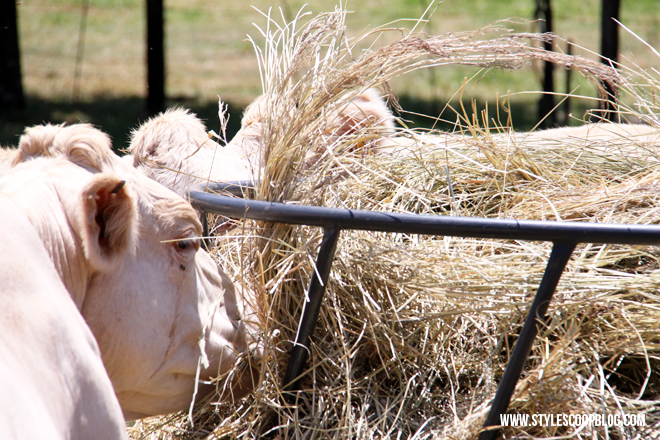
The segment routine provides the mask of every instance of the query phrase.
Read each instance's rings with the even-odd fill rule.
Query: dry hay
[[[210,402],[196,407],[192,427],[185,413],[138,422],[130,431],[133,438],[317,438],[474,438],[478,433],[549,256],[550,243],[422,236],[348,231],[342,232],[297,406],[284,406],[279,390],[299,321],[322,231],[312,228],[246,221],[227,239],[218,240],[215,255],[221,266],[259,294],[265,352],[261,381],[253,395],[235,404]],[[498,25],[470,33],[430,37],[414,33],[382,48],[355,54],[343,34],[343,11],[317,16],[297,31],[301,18],[284,26],[271,19],[259,57],[269,110],[264,136],[265,166],[257,199],[324,206],[479,217],[658,224],[660,175],[657,147],[630,135],[590,144],[567,138],[562,142],[540,138],[526,141],[495,117],[457,110],[457,135],[401,130],[397,137],[408,153],[379,155],[348,147],[368,143],[372,134],[366,129],[328,145],[326,116],[346,102],[346,93],[386,84],[391,77],[423,67],[457,63],[512,68],[529,58],[548,59],[573,67],[595,80],[614,80],[636,100],[636,106],[621,108],[622,115],[635,115],[660,128],[653,96],[658,84],[651,75],[623,76],[590,60],[544,52],[527,42],[545,36],[512,34]],[[549,309],[549,324],[540,333],[509,407],[510,414],[646,414],[646,428],[542,427],[504,428],[505,438],[643,438],[660,436],[660,275],[658,247],[597,245],[585,244],[576,248]],[[324,153],[312,168],[308,168],[309,151]]]

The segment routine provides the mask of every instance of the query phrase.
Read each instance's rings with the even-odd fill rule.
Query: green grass
[[[29,102],[25,112],[0,111],[0,145],[13,145],[25,126],[36,123],[86,121],[96,124],[112,135],[119,148],[125,146],[128,132],[146,117],[143,100],[146,93],[145,46],[145,8],[143,0],[90,0],[78,103],[73,102],[74,73],[80,32],[82,0],[23,1],[18,7],[24,88]],[[217,96],[230,103],[233,123],[239,123],[241,109],[261,92],[260,78],[253,49],[245,35],[259,36],[253,23],[265,26],[265,19],[250,4],[265,12],[272,7],[272,14],[280,17],[279,7],[290,20],[306,2],[294,0],[236,2],[204,0],[166,0],[166,58],[168,104],[181,104],[193,107],[213,124],[217,123]],[[540,89],[538,65],[513,72],[488,71],[451,66],[418,72],[394,81],[392,86],[409,110],[438,109],[458,90],[465,77],[478,76],[465,88],[464,97],[491,102],[510,92],[516,128],[527,129],[534,125],[537,96],[514,94]],[[497,20],[513,17],[532,18],[533,0],[447,0],[437,7],[434,17],[424,30],[431,34],[475,29]],[[598,51],[600,0],[553,0],[556,33],[590,50]],[[419,18],[428,3],[421,0],[350,0],[346,7],[352,11],[347,20],[349,38],[368,29],[403,18]],[[657,10],[657,0],[623,1],[622,21],[653,46],[660,47],[660,14],[649,12]],[[636,39],[621,31],[621,50],[623,57],[632,52],[642,67],[658,67],[660,60],[651,56]],[[313,14],[334,9],[337,1],[315,0],[305,8]],[[579,94],[594,96],[593,86],[575,77],[572,84],[580,85]],[[557,72],[556,91],[564,92],[564,71]],[[532,23],[514,26],[517,31],[533,31],[537,28]],[[579,118],[589,103],[578,103],[573,115]],[[392,26],[410,27],[413,23],[401,21]],[[388,38],[397,38],[401,33],[394,30]]]

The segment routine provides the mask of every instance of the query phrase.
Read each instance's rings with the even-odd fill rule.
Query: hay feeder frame
[[[229,217],[290,224],[322,227],[324,234],[316,260],[316,268],[307,291],[309,301],[304,306],[297,336],[291,351],[288,367],[283,380],[284,399],[289,403],[295,402],[304,368],[308,357],[311,338],[319,313],[341,230],[364,230],[394,233],[552,242],[553,246],[545,271],[507,365],[478,440],[492,440],[496,438],[501,414],[505,414],[517,383],[540,327],[545,324],[545,315],[560,278],[577,244],[582,243],[646,245],[660,245],[660,226],[599,223],[580,223],[560,221],[518,220],[443,216],[439,215],[394,213],[309,206],[248,200],[244,198],[253,189],[249,182],[233,182],[222,184],[211,184],[192,189],[189,194],[192,205],[201,211],[205,237],[208,237],[208,226],[205,213],[214,213]],[[222,191],[233,195],[221,195]]]

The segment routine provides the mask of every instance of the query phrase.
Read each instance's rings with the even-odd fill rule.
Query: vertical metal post
[[[323,297],[327,284],[340,232],[340,229],[325,229],[323,238],[316,261],[316,267],[309,285],[307,294],[308,302],[305,303],[295,343],[292,349],[288,366],[283,382],[284,399],[289,403],[295,402],[296,393],[300,388],[300,378],[309,354],[310,339],[317,321]]]
[[[565,91],[566,95],[564,98],[563,108],[564,112],[562,124],[565,125],[570,125],[571,105],[571,78],[573,73],[573,69],[569,68],[565,70]],[[573,45],[570,39],[567,43],[566,52],[567,55],[572,56],[573,54]]]
[[[505,414],[511,399],[513,392],[532,347],[540,326],[544,325],[547,310],[562,273],[576,245],[572,242],[555,242],[543,277],[528,313],[526,319],[507,366],[484,424],[484,428],[501,424],[500,415]],[[480,433],[479,440],[494,440],[498,432],[497,428]]]
[[[546,60],[543,64],[543,77],[542,81],[543,91],[538,106],[538,119],[542,123],[544,127],[551,127],[556,125],[557,119],[556,113],[553,111],[555,106],[554,89],[554,64]],[[553,32],[553,24],[551,0],[536,0],[536,10],[535,15],[537,20],[539,20],[540,32],[545,33],[549,33]],[[547,41],[543,43],[545,51],[553,51],[553,41]]]
[[[21,72],[17,7],[18,2],[11,0],[0,2],[0,111],[5,110],[21,110],[25,108],[25,102]]]
[[[202,225],[202,242],[206,251],[210,251],[211,238],[210,235],[208,221],[208,213],[202,210],[200,216],[200,221]]]
[[[147,85],[148,89],[147,98],[147,110],[152,115],[165,110],[165,62],[164,39],[164,15],[163,0],[147,0]]]
[[[621,0],[602,0],[601,19],[601,47],[602,63],[617,68],[616,64],[618,59],[619,45],[619,25],[613,20],[619,20]],[[620,122],[620,115],[617,110],[617,94],[616,85],[607,81],[603,84],[605,91],[605,95],[601,104],[601,111],[603,118],[615,122]]]

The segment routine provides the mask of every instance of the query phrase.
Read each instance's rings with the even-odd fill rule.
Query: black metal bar
[[[319,226],[325,229],[324,238],[317,259],[317,272],[313,275],[308,292],[309,302],[305,306],[299,330],[284,380],[284,399],[289,402],[295,401],[301,375],[309,353],[309,341],[317,319],[330,270],[339,234],[342,229],[366,230],[415,234],[540,241],[552,241],[554,246],[544,274],[494,399],[484,427],[499,425],[499,415],[505,413],[518,380],[538,332],[538,325],[543,325],[548,306],[563,271],[577,243],[598,243],[660,245],[660,225],[642,225],[579,223],[548,221],[525,221],[394,213],[329,208],[243,200],[225,196],[209,194],[199,190],[192,190],[189,198],[195,208],[228,216],[280,223]],[[499,430],[491,429],[480,434],[479,440],[494,439]]]
[[[228,182],[208,182],[197,186],[192,190],[201,192],[210,191],[216,193],[226,193],[241,197],[252,197],[254,193],[254,183],[250,181],[232,181]],[[202,241],[206,249],[209,250],[211,241],[210,237],[207,212],[202,209],[200,216],[203,231],[202,233],[203,239]]]
[[[635,244],[654,245],[660,244],[660,225],[637,225],[525,220],[513,220],[381,212],[295,205],[239,199],[196,191],[191,191],[190,196],[191,203],[198,209],[217,213],[236,218],[246,218],[265,221],[343,229],[366,230],[415,234],[540,241],[590,243]]]
[[[554,63],[550,61],[543,61],[543,76],[542,80],[543,92],[539,100],[538,107],[538,118],[543,127],[549,128],[555,126],[557,122],[557,116],[554,110],[555,106],[554,79]],[[535,17],[538,21],[539,29],[541,33],[553,33],[553,23],[552,4],[550,0],[536,0],[536,6]],[[543,43],[544,50],[552,53],[554,44],[552,39],[550,38]]]
[[[545,272],[534,299],[531,305],[519,337],[516,343],[498,388],[489,413],[484,424],[484,428],[501,424],[500,415],[505,414],[525,363],[528,357],[540,327],[545,325],[546,319],[545,315],[562,273],[576,246],[575,242],[560,242],[554,244]],[[479,440],[494,440],[498,432],[497,428],[480,433]]]
[[[202,242],[206,250],[209,251],[211,242],[208,221],[208,215],[206,211],[202,211],[200,215],[200,221],[202,225]]]
[[[10,0],[8,1],[0,2],[0,112],[16,110],[23,110],[25,107],[25,100],[22,79],[20,57],[19,32],[18,31],[18,15],[17,6],[18,2]]]
[[[210,182],[201,184],[195,187],[193,191],[223,193],[228,193],[239,197],[252,198],[254,194],[254,182],[250,181],[231,181],[227,182]]]
[[[295,403],[296,392],[300,389],[300,378],[309,354],[310,339],[317,321],[324,294],[327,284],[340,232],[338,229],[325,229],[323,238],[316,261],[316,267],[309,285],[307,294],[308,302],[305,303],[296,339],[292,350],[287,370],[283,380],[284,399],[289,403]]]
[[[163,0],[147,0],[146,4],[147,8],[147,99],[147,111],[152,115],[165,110],[165,60],[164,37],[164,13]]]
[[[620,20],[620,12],[621,0],[602,0],[601,17],[601,47],[602,63],[616,68],[618,59],[619,47],[619,25],[615,20]],[[603,85],[604,91],[600,105],[601,115],[604,119],[615,122],[620,122],[620,115],[617,104],[617,84],[604,80]]]

